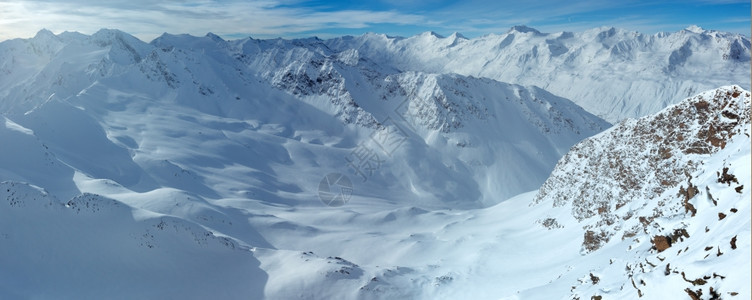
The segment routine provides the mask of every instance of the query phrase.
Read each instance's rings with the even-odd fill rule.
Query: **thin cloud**
[[[561,1],[557,0],[526,1],[496,0],[432,0],[427,2],[411,0],[407,1],[387,0],[368,2],[313,3],[298,0],[228,1],[204,0],[163,1],[141,0],[116,0],[112,1],[76,0],[63,2],[48,0],[32,0],[26,1],[0,2],[0,40],[18,37],[30,37],[43,27],[55,32],[76,31],[90,34],[102,28],[118,28],[148,41],[165,32],[202,35],[210,31],[225,37],[253,36],[262,38],[311,36],[331,36],[333,32],[340,34],[358,34],[371,31],[406,36],[429,30],[443,33],[460,32],[470,37],[492,33],[504,32],[514,25],[527,25],[547,32],[576,31],[602,26],[612,26],[649,33],[682,29],[683,24],[695,24],[712,29],[724,29],[747,34],[749,4],[733,0],[722,0],[724,11],[733,11],[722,16],[706,16],[704,8],[713,6],[716,0],[701,0],[656,2],[639,0],[612,1],[590,0]],[[684,17],[674,14],[675,8],[695,9]],[[736,9],[726,10],[728,4],[747,9],[741,15]]]
[[[0,30],[0,39],[32,36],[42,27],[58,32],[69,30],[92,33],[101,28],[117,28],[133,34],[145,40],[150,40],[164,32],[190,33],[200,35],[210,31],[220,34],[228,35],[245,34],[286,36],[301,32],[306,32],[330,28],[346,28],[355,29],[366,28],[375,23],[386,23],[398,25],[419,24],[426,21],[423,16],[390,11],[346,10],[325,12],[315,11],[309,8],[299,8],[282,6],[289,3],[272,1],[260,2],[233,2],[221,3],[212,1],[172,2],[157,5],[152,1],[121,1],[104,5],[89,1],[79,1],[64,3],[41,1],[26,1],[11,3],[0,3],[0,9],[3,13]]]

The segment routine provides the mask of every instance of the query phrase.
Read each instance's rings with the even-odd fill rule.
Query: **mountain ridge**
[[[131,107],[148,112],[147,103],[171,103],[215,117],[235,119],[231,122],[245,122],[249,119],[284,127],[283,136],[297,141],[331,139],[336,132],[348,132],[337,150],[356,149],[361,142],[372,141],[372,131],[399,129],[406,145],[400,159],[406,159],[408,170],[378,172],[380,183],[406,192],[430,195],[425,204],[453,199],[456,205],[489,205],[530,189],[542,182],[559,157],[576,141],[606,128],[608,124],[577,107],[569,101],[537,88],[506,84],[494,80],[460,75],[442,75],[420,72],[404,72],[394,67],[380,65],[357,50],[333,51],[320,39],[291,40],[250,40],[224,41],[215,36],[164,35],[147,44],[116,30],[101,30],[95,35],[69,41],[56,40],[54,44],[59,47],[45,67],[27,73],[28,79],[19,83],[9,80],[2,82],[16,85],[8,88],[2,102],[8,118],[42,133],[50,131],[41,122],[56,110],[90,116],[79,118],[101,123],[106,136],[119,136],[104,148],[150,156],[139,149],[142,132],[107,128],[142,128],[150,123],[111,126],[105,123],[124,123],[111,119]],[[443,162],[431,164],[448,176],[441,181],[448,184],[451,177],[471,178],[449,196],[437,191],[441,184],[432,183],[428,194],[408,184],[387,179],[400,174],[425,177],[431,172],[409,157],[411,151]],[[140,170],[128,174],[144,174],[138,179],[119,175],[111,178],[138,189],[154,188],[154,182]],[[323,126],[310,116],[332,115],[342,123],[333,127],[333,123]],[[487,176],[508,178],[510,183],[498,188]],[[138,163],[125,163],[131,159],[123,157],[121,170],[138,170]],[[342,172],[369,179],[345,162]],[[424,153],[434,147],[444,149],[454,155]],[[11,46],[9,60],[26,54]],[[493,154],[493,148],[505,148],[508,156],[499,157]],[[481,197],[486,189],[494,189],[494,196]],[[521,135],[509,129],[515,126],[530,135]],[[301,113],[306,117],[299,121],[289,112]],[[484,131],[483,137],[472,137],[473,131]],[[68,122],[59,128],[71,127],[77,122]],[[379,155],[391,156],[395,149]],[[169,158],[147,159],[156,162]]]
[[[362,56],[369,57],[382,64],[401,66],[401,69],[434,73],[450,72],[528,85],[535,85],[573,100],[588,111],[613,123],[626,118],[633,118],[656,112],[671,103],[677,102],[700,91],[730,84],[740,84],[747,89],[750,40],[745,36],[715,31],[682,31],[649,35],[610,27],[602,27],[575,33],[564,32],[529,35],[512,30],[503,34],[493,34],[476,38],[450,48],[443,46],[452,42],[439,39],[433,42],[423,42],[414,37],[393,39],[372,35],[327,40],[331,49],[359,48],[364,46]],[[712,80],[705,74],[692,73],[698,69],[703,69],[714,74]],[[639,81],[629,80],[635,72],[642,74]],[[659,94],[658,101],[645,99],[654,99]],[[578,89],[585,85],[588,89]]]

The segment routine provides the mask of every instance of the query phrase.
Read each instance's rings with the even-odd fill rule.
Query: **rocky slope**
[[[749,243],[750,93],[737,86],[728,86],[699,94],[667,108],[655,115],[635,120],[627,120],[602,133],[577,144],[560,162],[540,189],[531,205],[541,209],[550,207],[552,216],[538,221],[553,230],[562,230],[562,223],[582,229],[581,250],[583,254],[596,253],[603,248],[622,248],[627,251],[625,256],[615,257],[606,265],[592,272],[586,285],[573,287],[573,293],[582,297],[623,293],[652,298],[664,296],[686,297],[685,293],[703,298],[719,294],[724,298],[737,293],[749,294],[749,285],[739,286],[734,284],[749,279],[749,263],[743,259],[750,255]]]

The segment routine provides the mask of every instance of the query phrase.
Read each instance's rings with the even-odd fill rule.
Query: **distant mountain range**
[[[468,76],[483,77],[506,82],[537,86],[555,94],[570,99],[590,112],[612,123],[655,113],[664,107],[705,90],[731,84],[739,84],[749,90],[750,39],[742,35],[708,30],[693,26],[677,32],[648,35],[611,27],[596,28],[576,33],[570,32],[542,33],[526,26],[516,26],[502,34],[491,34],[470,40],[459,34],[443,37],[431,32],[407,38],[370,34],[357,37],[345,37],[317,42],[337,52],[354,48],[361,57],[367,58],[381,65],[387,65],[403,71],[419,71],[433,73],[456,73]]]

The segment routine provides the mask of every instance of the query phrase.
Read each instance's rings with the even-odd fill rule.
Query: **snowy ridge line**
[[[540,185],[563,153],[576,142],[611,126],[569,101],[539,88],[498,82],[492,79],[453,74],[439,74],[402,70],[362,55],[358,49],[333,50],[320,40],[247,40],[225,41],[215,36],[164,35],[148,44],[117,30],[104,29],[92,36],[40,33],[36,38],[0,43],[0,51],[8,52],[3,61],[26,59],[38,61],[40,65],[11,65],[8,71],[18,76],[0,77],[0,85],[8,84],[7,95],[0,95],[0,110],[10,119],[31,130],[51,148],[58,159],[92,177],[113,180],[131,190],[145,191],[164,186],[188,190],[209,198],[235,197],[247,190],[250,196],[261,190],[265,201],[285,201],[274,192],[294,193],[311,189],[300,182],[281,182],[288,179],[274,177],[275,184],[258,185],[259,180],[247,174],[284,173],[289,170],[273,170],[243,153],[280,151],[278,144],[289,140],[283,151],[313,153],[322,159],[341,163],[320,165],[306,158],[271,154],[280,167],[293,165],[292,158],[304,161],[312,167],[296,166],[289,169],[307,169],[306,181],[318,182],[323,175],[336,171],[370,180],[367,190],[393,190],[404,196],[396,202],[417,200],[427,207],[479,207],[491,205]],[[201,157],[219,161],[223,165],[240,164],[235,177],[216,170],[207,170],[188,155],[170,156],[186,146],[157,136],[184,136]],[[397,150],[362,149],[363,142],[374,140],[374,132],[397,127],[406,139]],[[68,141],[97,136],[98,150]],[[280,138],[263,137],[264,150],[256,150],[258,134],[270,134]],[[177,132],[166,124],[181,124],[189,131]],[[357,160],[348,157],[360,150],[369,151]],[[211,144],[216,152],[202,151],[201,144]],[[181,169],[178,173],[194,176],[171,176],[169,169]],[[31,48],[51,49],[47,52],[26,52]],[[148,116],[142,121],[126,121],[136,116]],[[201,182],[208,177],[218,178],[211,183]],[[232,186],[213,190],[209,185]],[[494,154],[503,148],[504,156]],[[28,76],[28,80],[16,81],[20,77]],[[200,119],[218,120],[206,123]]]
[[[117,200],[107,198],[103,196],[89,193],[84,193],[74,197],[62,204],[55,196],[51,195],[41,188],[26,183],[9,181],[2,181],[0,185],[0,196],[15,213],[34,215],[36,209],[46,209],[59,212],[64,211],[74,212],[76,215],[93,216],[100,214],[105,215],[117,215],[128,216],[132,215],[135,220],[140,222],[150,220],[151,226],[163,231],[170,226],[177,232],[179,228],[190,233],[194,238],[195,242],[200,245],[205,245],[210,239],[230,249],[236,249],[250,251],[254,248],[239,244],[230,237],[224,236],[215,236],[213,232],[201,225],[181,218],[156,213],[135,208]],[[149,248],[155,247],[154,243],[148,244],[141,243]]]
[[[657,112],[671,103],[675,103],[700,91],[731,84],[739,84],[748,89],[750,40],[743,35],[693,28],[671,33],[644,34],[611,27],[596,28],[580,32],[543,33],[531,28],[516,26],[505,33],[488,35],[468,40],[454,36],[445,38],[429,34],[423,34],[405,38],[373,34],[354,37],[342,37],[325,41],[328,48],[337,51],[357,49],[360,57],[368,58],[380,64],[394,66],[404,71],[421,71],[431,73],[455,73],[526,85],[535,85],[561,96],[571,99],[590,112],[612,123],[628,118],[634,118]],[[634,80],[632,74],[640,73],[640,79]]]
[[[181,47],[202,49],[212,56],[224,52],[247,65],[260,77],[284,80],[287,75],[303,76],[301,66],[310,62],[327,63],[320,57],[330,57],[350,66],[370,60],[371,69],[389,73],[412,71],[431,73],[455,73],[526,85],[538,85],[551,92],[573,100],[590,112],[614,123],[629,117],[634,118],[657,112],[664,107],[700,91],[730,84],[739,84],[748,89],[750,40],[741,35],[691,27],[677,32],[650,35],[609,27],[596,28],[582,32],[541,33],[534,29],[517,26],[502,34],[492,34],[468,40],[455,34],[446,38],[428,34],[422,34],[407,38],[370,34],[321,40],[316,38],[289,40],[258,40],[250,38],[226,41],[210,33],[203,38],[186,35],[162,35],[149,44],[168,52]],[[34,39],[5,41],[8,49],[0,51],[7,54],[23,49],[28,53],[37,53],[45,57],[57,54],[64,44],[89,39],[119,51],[111,53],[109,60],[120,63],[137,62],[157,54],[133,37],[115,30],[103,30],[91,37],[67,32],[56,36],[49,32],[40,32]],[[34,59],[38,64],[23,66],[24,71],[15,71],[19,66],[13,63],[4,63],[0,69],[22,81],[39,71],[45,59]],[[114,72],[118,69],[89,67],[90,74]],[[635,72],[641,73],[641,80],[630,80]],[[308,80],[301,81],[315,80],[314,74],[307,74]],[[288,64],[289,60],[296,60],[298,64]]]

